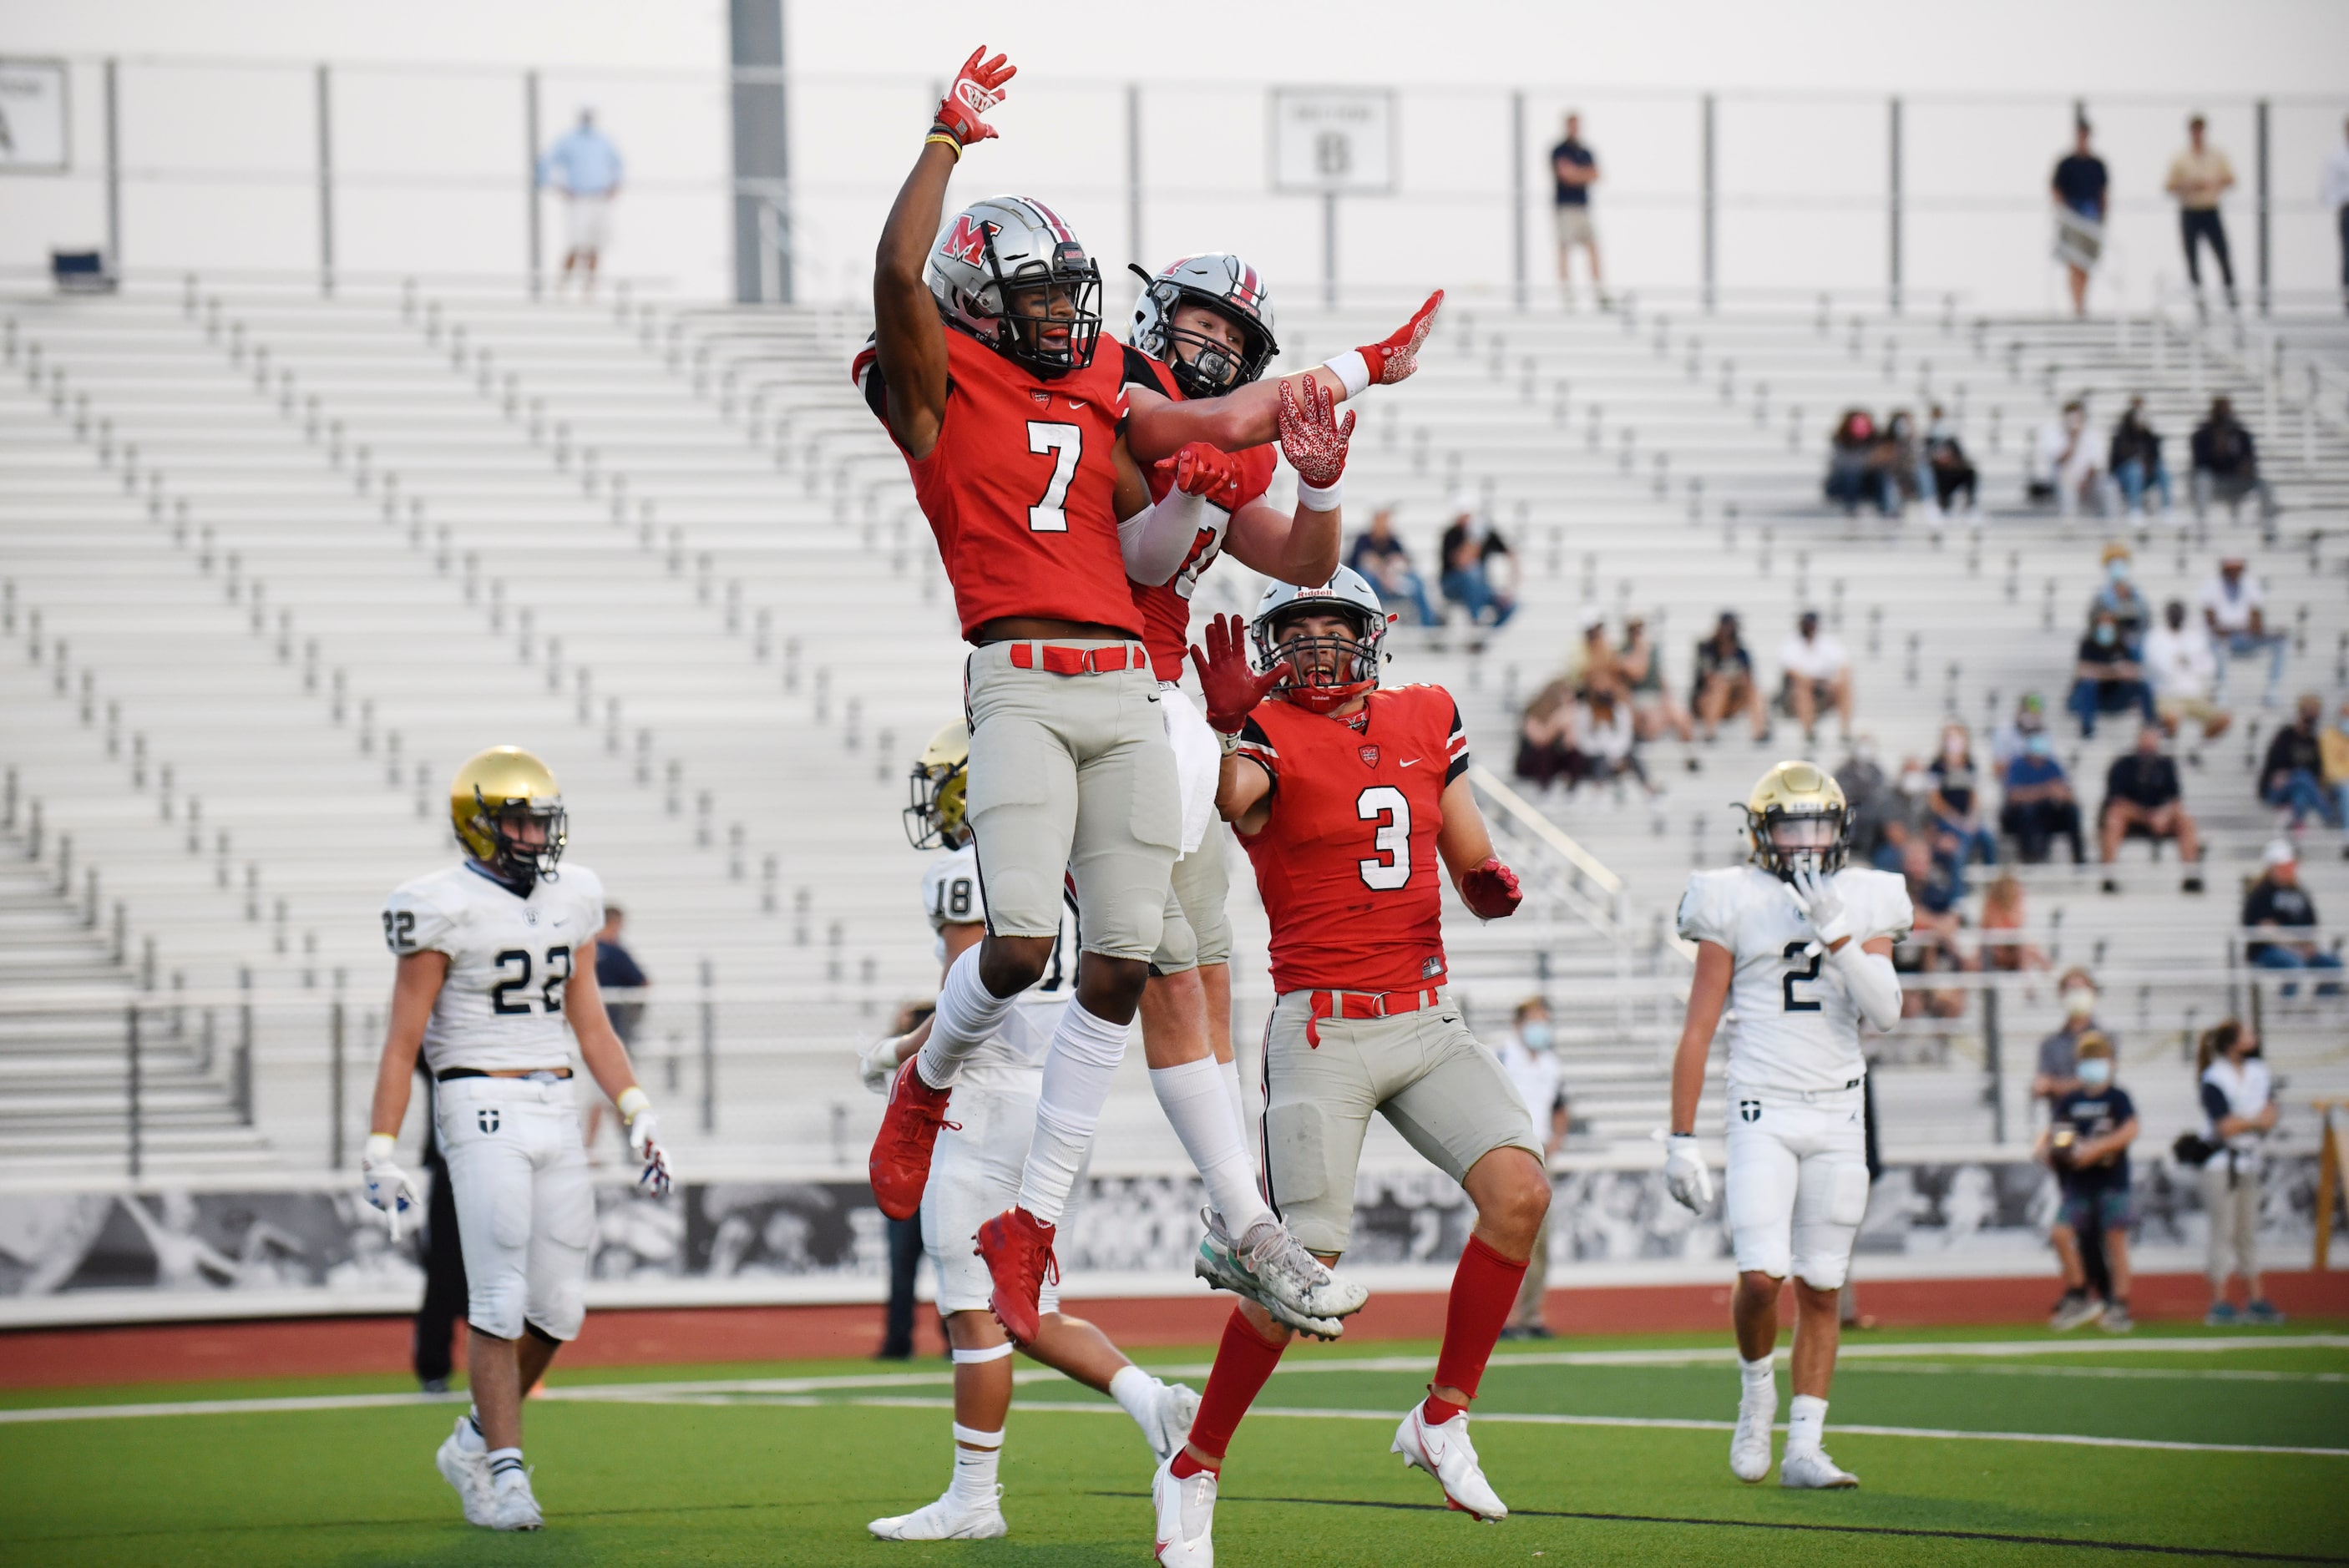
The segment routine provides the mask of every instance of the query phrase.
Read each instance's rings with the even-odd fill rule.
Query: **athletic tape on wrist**
[[[957,1444],[983,1449],[994,1449],[1002,1447],[1004,1434],[1001,1430],[987,1431],[970,1428],[957,1422],[952,1424],[953,1439]]]
[[[1298,491],[1299,502],[1309,510],[1321,512],[1338,511],[1341,501],[1343,480],[1341,475],[1326,487],[1316,487],[1299,479]]]
[[[963,148],[960,139],[949,132],[943,129],[935,129],[924,139],[924,145],[936,144],[947,147],[958,162]]]
[[[1371,386],[1371,375],[1367,357],[1357,348],[1324,362],[1324,366],[1340,379],[1349,397],[1360,397]]]
[[[649,1099],[640,1086],[632,1085],[616,1099],[616,1106],[626,1121],[633,1122],[636,1117],[649,1108]]]
[[[954,1347],[951,1352],[952,1362],[957,1365],[988,1363],[1010,1356],[1013,1352],[1013,1346],[1009,1341],[994,1346],[975,1348]]]

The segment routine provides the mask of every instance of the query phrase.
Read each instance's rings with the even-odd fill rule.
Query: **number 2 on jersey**
[[[1381,891],[1402,888],[1411,878],[1411,818],[1409,802],[1400,789],[1389,785],[1365,788],[1357,798],[1358,818],[1379,823],[1372,837],[1377,854],[1358,861],[1359,873],[1366,887]]]
[[[527,997],[514,1001],[512,994],[529,987],[533,969],[533,955],[526,950],[512,949],[500,952],[494,958],[501,978],[491,991],[492,1011],[499,1015],[526,1015],[533,1010]],[[562,989],[572,976],[572,949],[565,944],[548,948],[544,955],[547,974],[540,988],[540,1006],[548,1015],[560,1015],[563,1010]],[[509,966],[519,966],[515,973],[508,975]]]
[[[1083,430],[1077,425],[1030,420],[1028,425],[1029,449],[1032,453],[1055,453],[1054,468],[1040,501],[1028,509],[1031,531],[1067,532],[1069,528],[1065,508],[1066,496],[1074,477],[1082,450]]]
[[[1789,968],[1782,977],[1782,988],[1785,1003],[1783,1010],[1787,1013],[1821,1011],[1822,1005],[1818,1000],[1798,998],[1795,992],[1796,984],[1818,980],[1820,975],[1822,954],[1809,940],[1797,940],[1785,944],[1782,956],[1791,962],[1801,959],[1808,950],[1808,966],[1805,969]]]

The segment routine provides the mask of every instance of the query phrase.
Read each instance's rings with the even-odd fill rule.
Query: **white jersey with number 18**
[[[1845,1088],[1866,1072],[1859,1045],[1859,1014],[1837,974],[1812,947],[1814,934],[1785,883],[1770,872],[1750,865],[1693,873],[1680,906],[1677,927],[1683,939],[1713,943],[1729,950],[1734,965],[1729,997],[1727,1078],[1731,1088],[1802,1092]],[[1848,912],[1856,943],[1907,934],[1914,913],[1902,877],[1868,869],[1848,868],[1834,873],[1830,883]]]
[[[964,1064],[963,1079],[981,1083],[1005,1071],[1039,1073],[1067,1003],[1074,993],[1078,941],[1074,900],[1064,892],[1061,929],[1040,980],[1017,998],[995,1037],[977,1047]],[[944,928],[950,924],[984,924],[986,909],[976,848],[968,845],[936,857],[926,869],[922,884],[923,906],[937,936],[936,953],[942,964],[945,958]]]
[[[467,862],[405,882],[388,899],[382,916],[385,940],[396,956],[434,950],[447,954],[450,967],[423,1036],[423,1059],[431,1071],[464,1067],[487,1071],[560,1068],[571,1063],[573,1035],[564,1012],[564,986],[574,972],[575,950],[593,943],[605,922],[601,880],[585,867],[565,863],[555,880],[539,880],[525,899]]]

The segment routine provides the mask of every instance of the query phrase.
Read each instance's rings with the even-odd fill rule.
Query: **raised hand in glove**
[[[1489,920],[1506,917],[1515,912],[1523,899],[1518,878],[1496,858],[1490,857],[1461,875],[1458,888],[1464,902],[1479,919]]]
[[[1702,1213],[1713,1199],[1713,1181],[1693,1134],[1674,1134],[1668,1137],[1665,1172],[1668,1189],[1672,1198],[1694,1212]]]
[[[392,1135],[370,1134],[364,1149],[362,1162],[363,1193],[367,1203],[384,1213],[391,1240],[398,1241],[402,1235],[403,1222],[420,1212],[422,1201],[413,1179],[397,1163],[394,1154],[396,1140]]]
[[[1007,64],[1007,57],[999,53],[991,60],[984,60],[986,52],[983,45],[965,62],[933,118],[936,128],[953,138],[958,147],[966,148],[976,141],[994,138],[999,134],[980,118],[1007,97],[1004,86],[1016,73],[1017,67]]]
[[[1206,629],[1206,650],[1194,644],[1189,652],[1198,673],[1209,726],[1224,735],[1237,735],[1255,708],[1284,676],[1282,668],[1260,674],[1253,668],[1246,651],[1246,622],[1237,614],[1212,616]]]
[[[1339,483],[1358,416],[1350,409],[1340,422],[1335,416],[1335,397],[1309,378],[1301,404],[1295,395],[1292,382],[1285,380],[1279,384],[1277,417],[1281,449],[1303,485],[1323,492]]]
[[[1174,490],[1184,494],[1200,497],[1229,512],[1238,505],[1240,473],[1237,459],[1204,442],[1194,442],[1154,465],[1155,471],[1169,478]]]
[[[1357,351],[1364,357],[1371,385],[1393,385],[1408,378],[1416,369],[1416,355],[1429,335],[1444,297],[1444,290],[1436,290],[1404,325],[1381,342],[1362,346]]]
[[[1853,934],[1846,909],[1828,875],[1806,865],[1795,870],[1789,886],[1791,894],[1811,925],[1820,948],[1828,950]]]

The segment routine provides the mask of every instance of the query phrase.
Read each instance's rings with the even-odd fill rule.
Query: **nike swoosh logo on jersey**
[[[1400,768],[1407,768],[1416,765],[1421,759],[1415,758],[1402,761],[1399,765]]]
[[[1084,406],[1080,400],[1069,400],[1069,407],[1071,411],[1081,411]]]

